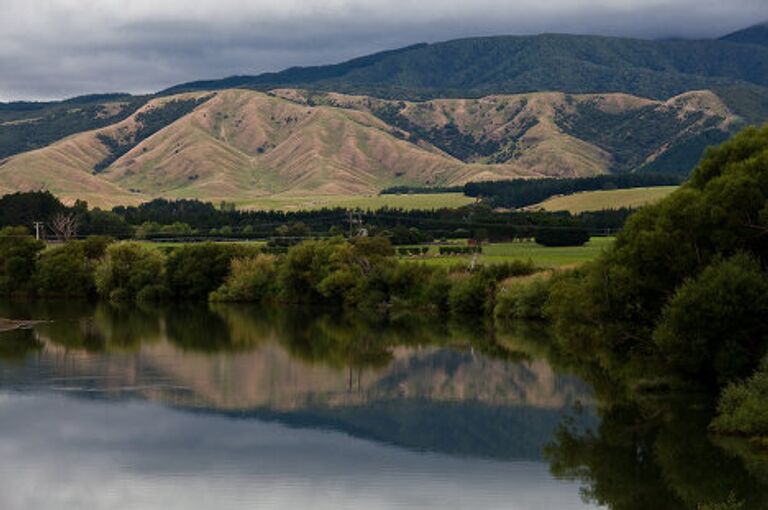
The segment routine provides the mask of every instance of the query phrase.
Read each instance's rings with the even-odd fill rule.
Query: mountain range
[[[768,121],[768,25],[760,25],[714,40],[646,40],[552,34],[527,37],[487,37],[417,45],[367,56],[336,65],[289,69],[282,72],[182,84],[150,96],[115,94],[85,96],[61,102],[0,104],[0,193],[47,188],[69,202],[79,198],[100,206],[142,202],[155,197],[188,198],[250,202],[266,195],[371,194],[391,185],[450,186],[478,180],[554,176],[588,176],[606,173],[648,171],[688,174],[706,147],[720,142],[745,125]]]

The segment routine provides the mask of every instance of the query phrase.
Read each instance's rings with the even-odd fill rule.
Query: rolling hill
[[[0,187],[9,190],[48,189],[69,202],[81,198],[98,207],[141,202],[155,197],[188,198],[250,202],[267,195],[343,195],[370,194],[393,185],[450,186],[472,181],[524,177],[597,175],[652,163],[672,149],[713,132],[725,134],[738,119],[712,91],[690,92],[662,102],[623,94],[574,95],[546,93],[486,97],[477,99],[441,99],[424,102],[392,101],[372,97],[282,89],[266,93],[251,90],[233,89],[214,92],[194,92],[153,98],[128,117],[105,127],[73,135],[40,149],[25,152],[0,161]],[[612,125],[610,138],[603,135],[599,125]],[[653,131],[642,128],[650,118],[655,124]],[[632,133],[627,141],[619,133]],[[624,153],[632,145],[631,158]]]
[[[474,38],[405,47],[332,65],[288,69],[281,72],[181,84],[151,96],[115,94],[85,96],[61,102],[0,104],[0,193],[47,188],[68,201],[83,199],[100,206],[140,202],[155,197],[207,199],[253,203],[261,197],[367,195],[391,186],[450,186],[472,181],[551,176],[568,177],[647,171],[688,175],[707,146],[718,144],[743,125],[768,121],[768,42],[765,25],[758,25],[715,40],[647,40],[552,34],[527,37],[509,36]]]

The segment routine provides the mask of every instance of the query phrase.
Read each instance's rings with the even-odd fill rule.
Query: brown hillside
[[[459,185],[468,181],[540,176],[589,176],[608,172],[615,158],[606,148],[579,138],[562,127],[562,118],[577,118],[584,104],[610,115],[622,115],[646,108],[666,112],[680,121],[680,130],[656,147],[649,160],[665,152],[682,135],[716,125],[725,129],[736,119],[712,92],[692,92],[661,102],[620,94],[570,96],[558,92],[419,102],[387,101],[369,97],[337,94],[310,94],[304,91],[282,89],[268,94],[243,90],[225,90],[214,94],[198,93],[155,99],[124,121],[103,129],[77,134],[49,146],[0,161],[0,192],[47,189],[70,202],[80,198],[99,206],[141,202],[156,197],[246,201],[270,194],[306,195],[370,194],[392,185]],[[133,140],[141,127],[141,114],[180,99],[204,99],[208,100],[143,140]],[[136,142],[119,158],[109,159],[111,149],[103,141],[105,136],[115,140]],[[94,171],[104,161],[111,163],[99,172]]]

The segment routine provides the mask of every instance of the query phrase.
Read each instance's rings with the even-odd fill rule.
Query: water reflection
[[[74,302],[0,303],[0,316],[51,320],[33,330],[4,335],[0,344],[0,499],[2,508],[211,508],[305,508],[581,508],[598,504],[614,509],[697,509],[700,504],[722,502],[733,496],[747,509],[768,507],[768,464],[765,457],[740,441],[715,440],[705,433],[712,403],[694,395],[670,398],[632,396],[616,374],[608,374],[558,351],[557,344],[540,325],[515,323],[492,328],[469,321],[435,321],[425,317],[346,314],[334,310],[276,309],[241,306],[118,307]]]

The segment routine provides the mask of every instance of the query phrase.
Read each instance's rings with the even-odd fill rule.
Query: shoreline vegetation
[[[115,302],[138,301],[146,303],[174,300],[313,304],[386,311],[400,308],[501,319],[538,319],[551,323],[559,356],[567,359],[612,389],[660,391],[683,387],[699,387],[714,395],[722,392],[718,417],[711,423],[713,433],[751,437],[761,443],[768,437],[768,361],[762,363],[768,348],[768,129],[748,128],[718,148],[709,150],[688,182],[666,198],[633,214],[610,248],[592,262],[567,270],[544,270],[528,259],[493,265],[467,264],[443,267],[398,259],[389,239],[377,236],[305,241],[286,248],[285,252],[265,253],[263,248],[236,244],[185,245],[166,251],[135,242],[116,242],[97,237],[71,242],[49,250],[22,230],[5,229],[0,236],[0,294],[33,294],[41,297],[98,296]]]

